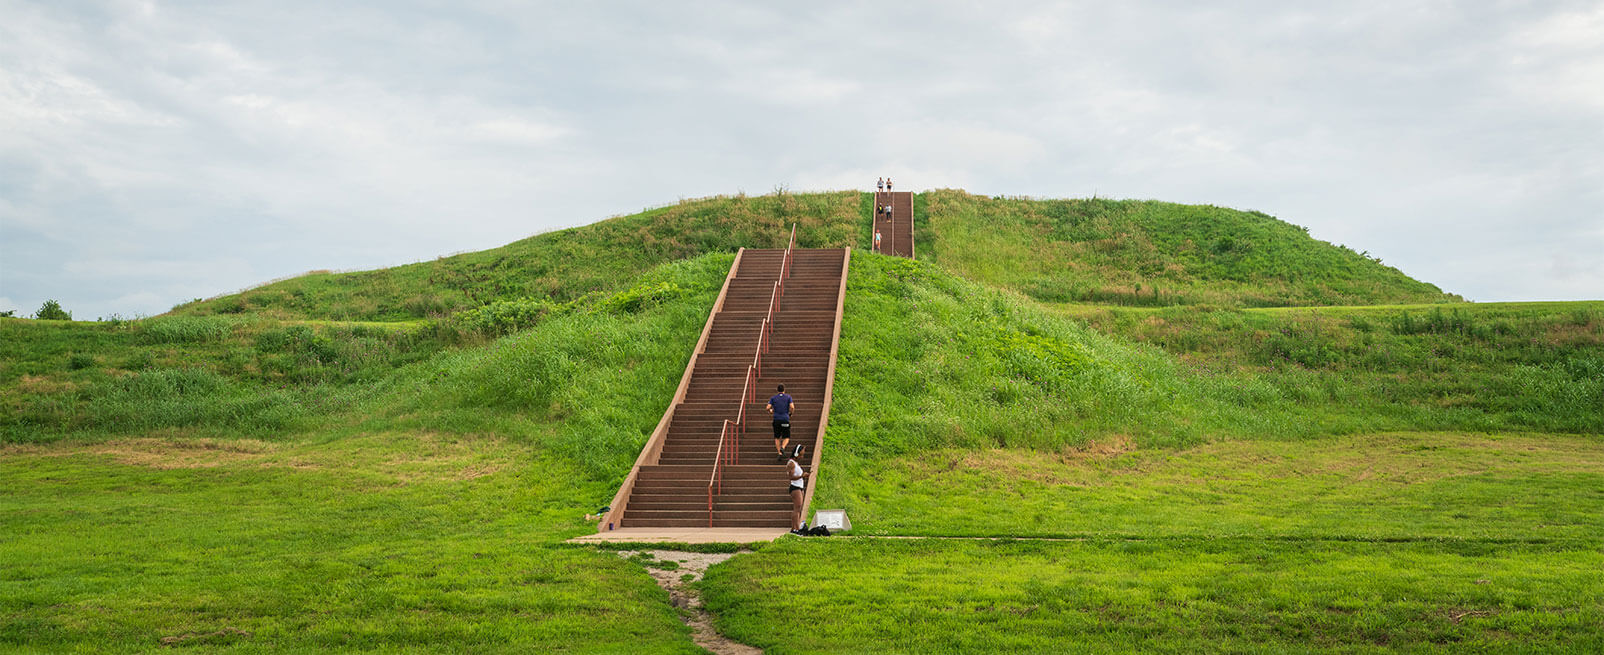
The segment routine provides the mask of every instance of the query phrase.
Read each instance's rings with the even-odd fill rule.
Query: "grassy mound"
[[[1310,238],[1305,229],[1257,212],[1149,201],[1092,199],[1042,200],[990,198],[947,189],[917,196],[919,256],[969,279],[1018,290],[1040,300],[1155,306],[1204,303],[1239,306],[1339,305],[1441,302],[1458,299],[1364,254]]]
[[[442,343],[418,326],[389,328],[207,317],[160,318],[119,325],[0,321],[8,351],[0,389],[8,445],[0,445],[0,585],[0,648],[48,651],[147,652],[167,645],[278,651],[374,650],[388,652],[698,652],[664,593],[636,566],[609,553],[558,546],[560,540],[592,529],[582,516],[609,500],[671,394],[733,257],[714,254],[657,267],[617,293],[546,314],[514,334],[482,342]],[[263,415],[294,419],[272,425]]]
[[[1085,543],[783,542],[708,573],[707,598],[723,630],[775,650],[909,651],[985,648],[1022,651],[1596,645],[1604,304],[1422,305],[1377,308],[1224,309],[1286,294],[1290,302],[1444,300],[1428,287],[1288,231],[1295,227],[1233,211],[1142,203],[987,201],[943,192],[919,200],[949,204],[932,214],[917,263],[854,251],[819,505],[847,507],[864,534],[1070,536]],[[0,646],[47,651],[147,652],[165,646],[267,650],[696,652],[667,598],[637,566],[613,554],[557,545],[591,528],[582,515],[608,502],[670,397],[737,245],[775,245],[792,218],[809,246],[861,243],[869,213],[864,194],[709,199],[540,237],[485,253],[347,276],[309,276],[181,309],[172,316],[91,324],[0,319]],[[1123,266],[1190,250],[1169,238],[1196,225],[1092,239],[1082,229],[1162,227],[1165,212],[1246,221],[1263,229],[1247,246],[1205,250],[1153,295],[1150,274],[1121,279]],[[1067,207],[1053,266],[1008,254],[1040,217]],[[1160,308],[1043,304],[1037,298],[1211,304]],[[1141,279],[1141,294],[1066,296]],[[807,626],[838,625],[829,643]]]
[[[1212,304],[1258,306],[1443,302],[1455,298],[1360,253],[1309,238],[1305,230],[1256,212],[1145,201],[992,199],[952,190],[916,195],[921,256],[971,280],[1015,289],[1043,301],[1103,302],[1134,305]],[[536,236],[497,248],[403,266],[353,273],[312,273],[235,294],[175,307],[175,315],[244,314],[281,319],[397,321],[439,317],[501,301],[533,299],[560,303],[621,289],[638,272],[660,264],[712,252],[732,253],[739,247],[781,247],[793,222],[804,247],[867,247],[871,195],[850,192],[705,198]]]
[[[1253,378],[1275,387],[1281,395],[1316,403],[1396,416],[1393,428],[1521,429],[1604,434],[1604,301],[1245,310],[1206,308],[1151,309],[1063,306],[1060,313],[1081,320],[1097,331],[1156,346],[1200,369],[1221,375]]]
[[[1225,311],[1194,308],[1060,311],[1013,294],[968,282],[923,262],[857,253],[852,264],[826,458],[830,465],[820,480],[819,506],[847,508],[884,534],[1081,535],[1089,526],[1063,513],[1074,501],[1062,484],[1083,484],[1062,468],[1104,455],[1119,455],[1110,466],[1147,466],[1180,449],[1220,442],[1314,440],[1340,435],[1422,430],[1604,433],[1604,377],[1589,374],[1603,364],[1604,308],[1578,302],[1520,308],[1480,305],[1344,311]],[[1219,323],[1215,331],[1183,329],[1177,338],[1195,349],[1189,352],[1153,335],[1171,335],[1154,316]],[[1325,368],[1309,368],[1295,357],[1305,351],[1333,352]],[[1265,457],[1302,457],[1298,446],[1265,447]],[[1449,325],[1456,315],[1459,324],[1490,326],[1459,331],[1421,327]],[[1312,320],[1347,326],[1308,328]],[[1310,527],[1347,533],[1347,526]],[[1187,507],[1169,498],[1161,507]],[[1378,498],[1398,492],[1383,485]]]
[[[838,247],[857,244],[861,194],[843,192],[822,194],[782,194],[701,199],[574,228],[542,234],[497,248],[396,267],[353,273],[312,273],[227,296],[181,305],[172,313],[186,315],[247,314],[279,318],[391,321],[439,317],[501,301],[529,298],[561,303],[623,289],[641,272],[659,265],[708,253],[733,253],[739,248],[784,247],[792,223],[798,224],[798,240],[806,247]]]

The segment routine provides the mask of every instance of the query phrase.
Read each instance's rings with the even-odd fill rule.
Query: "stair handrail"
[[[887,229],[890,233],[891,248],[891,252],[894,256],[899,252],[897,244],[897,231],[895,225],[895,196],[888,191],[887,202],[887,207],[889,210],[886,214]]]
[[[776,280],[771,290],[771,298],[765,318],[766,318],[771,324],[778,310],[779,302],[782,292],[782,283]]]
[[[748,402],[755,402],[756,396],[756,387],[757,375],[755,367],[749,365],[743,383],[739,407],[737,414],[736,424],[741,434],[745,434],[746,419],[745,415]]]
[[[761,376],[762,364],[762,357],[768,350],[768,339],[771,332],[771,324],[766,317],[760,327],[757,348],[756,348],[751,366],[756,372],[759,377]]]
[[[917,241],[915,235],[916,224],[914,220],[913,201],[911,192],[908,193],[910,198],[908,215],[908,222],[910,235],[909,254],[909,259],[916,259],[916,245]]]
[[[634,464],[613,497],[610,508],[596,523],[597,532],[606,532],[614,526],[622,527],[623,518],[628,509],[628,503],[643,466],[658,464],[666,439],[667,433],[678,408],[687,394],[693,373],[710,337],[715,320],[724,308],[732,282],[745,261],[746,248],[742,247],[737,252],[704,324],[701,334],[692,350],[678,386],[656,426],[649,435]]]
[[[722,492],[721,480],[722,468],[726,457],[733,466],[738,456],[739,441],[746,430],[746,414],[748,405],[757,402],[757,378],[761,375],[762,355],[769,352],[774,320],[783,292],[784,281],[788,276],[795,243],[796,224],[793,224],[790,236],[782,258],[782,265],[778,278],[771,287],[771,296],[765,316],[759,327],[759,333],[753,359],[746,372],[740,397],[735,421],[724,419],[708,490],[709,528],[713,522],[713,503],[716,485],[720,496]],[[727,437],[734,441],[733,448],[725,448]]]
[[[713,527],[713,518],[715,487],[717,487],[717,494],[722,495],[722,476],[724,461],[727,456],[725,447],[726,439],[730,431],[731,421],[725,419],[721,425],[720,439],[715,454],[715,458],[707,489],[708,523],[709,528]]]
[[[782,265],[779,279],[782,285],[781,288],[783,293],[783,281],[788,278],[790,270],[796,238],[796,234],[797,224],[793,223],[792,229],[784,255],[782,259]]]

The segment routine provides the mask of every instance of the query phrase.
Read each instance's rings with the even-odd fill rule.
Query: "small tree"
[[[71,320],[71,313],[62,309],[61,305],[54,299],[50,299],[45,301],[39,310],[35,314],[35,319],[50,320]]]

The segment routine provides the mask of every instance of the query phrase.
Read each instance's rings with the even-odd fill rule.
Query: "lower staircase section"
[[[849,252],[845,249],[802,249],[742,250],[706,328],[702,344],[692,358],[679,393],[599,528],[682,527],[790,527],[792,506],[786,468],[776,453],[770,416],[764,407],[781,383],[794,400],[790,446],[805,446],[804,469],[815,469],[828,413]]]

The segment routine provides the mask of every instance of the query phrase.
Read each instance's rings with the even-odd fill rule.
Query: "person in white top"
[[[799,443],[791,453],[786,463],[787,473],[789,480],[789,493],[792,499],[793,505],[791,519],[792,533],[801,533],[804,496],[807,481],[811,477],[811,472],[804,470],[797,460],[802,454],[805,448]]]
[[[881,192],[884,191],[885,183],[883,178],[877,178],[877,192]]]

